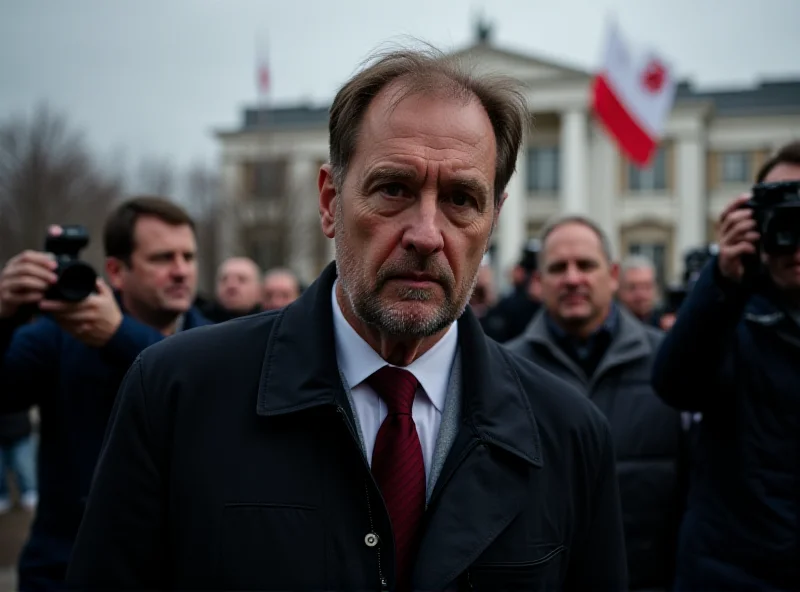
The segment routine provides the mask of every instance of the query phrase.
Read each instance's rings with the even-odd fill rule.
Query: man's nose
[[[580,283],[583,275],[577,267],[573,265],[569,265],[565,273],[564,278],[568,284],[573,285]]]
[[[189,261],[184,257],[178,257],[173,260],[173,264],[171,268],[171,275],[174,277],[184,277],[188,274],[189,266]]]
[[[441,229],[441,213],[438,206],[438,194],[422,196],[414,208],[407,227],[404,232],[402,239],[402,245],[404,249],[411,249],[416,251],[421,255],[431,255],[443,248],[443,237]]]

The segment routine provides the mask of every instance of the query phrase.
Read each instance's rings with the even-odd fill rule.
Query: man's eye
[[[458,207],[464,207],[469,205],[472,200],[468,194],[462,193],[456,193],[450,198],[453,204]]]
[[[381,187],[381,192],[391,197],[402,197],[407,191],[403,185],[399,183],[390,183],[385,185]]]

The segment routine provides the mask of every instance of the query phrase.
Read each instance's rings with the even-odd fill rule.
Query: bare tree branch
[[[94,253],[96,263],[101,256],[100,232],[106,215],[119,197],[120,187],[97,169],[79,133],[71,129],[65,117],[43,105],[38,107],[30,117],[14,116],[0,123],[0,263],[26,248],[41,249],[48,224],[82,224],[88,228],[93,238],[89,253]]]
[[[170,199],[174,199],[173,193],[175,190],[175,179],[174,168],[168,161],[154,158],[146,158],[140,163],[135,183],[138,192],[161,196]]]

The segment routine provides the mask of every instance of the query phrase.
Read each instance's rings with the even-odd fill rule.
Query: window
[[[629,244],[629,255],[634,255],[647,257],[653,262],[656,272],[656,279],[659,286],[663,288],[666,282],[666,245],[662,243],[637,242]]]
[[[246,244],[248,256],[254,260],[264,271],[275,267],[280,267],[286,264],[284,244],[284,234],[279,226],[261,226],[249,229],[246,233]]]
[[[250,195],[254,198],[260,200],[273,199],[281,197],[286,193],[287,168],[287,162],[282,159],[268,160],[251,163],[248,165],[249,179],[248,187]]]
[[[560,155],[558,147],[533,147],[528,149],[527,156],[527,190],[533,192],[554,192],[558,191],[560,183]]]
[[[721,154],[721,167],[720,176],[722,183],[729,184],[736,184],[749,182],[751,178],[751,162],[750,153],[740,151],[738,152],[725,152]]]
[[[660,147],[649,167],[644,169],[640,169],[632,163],[628,163],[628,190],[636,192],[661,191],[667,190],[667,167],[666,150]]]

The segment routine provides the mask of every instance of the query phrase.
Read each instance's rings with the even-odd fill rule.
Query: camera
[[[718,253],[718,246],[714,244],[703,247],[691,249],[685,253],[684,260],[683,287],[686,291],[691,289],[708,261]]]
[[[687,296],[694,286],[702,271],[710,259],[714,257],[718,252],[718,247],[715,243],[702,247],[694,248],[687,251],[684,256],[684,269],[682,279],[682,283],[669,286],[665,291],[664,313],[671,314],[676,314],[685,300]]]
[[[762,183],[755,185],[752,189],[752,197],[745,205],[753,210],[753,215],[761,238],[757,250],[772,255],[791,254],[800,247],[800,181],[790,181],[786,182]]]
[[[541,242],[537,239],[531,239],[524,245],[520,259],[519,264],[526,272],[531,273],[536,271],[538,267],[538,258],[541,247]]]
[[[45,299],[72,302],[78,302],[84,300],[95,290],[97,275],[94,269],[88,264],[79,260],[79,252],[89,244],[89,233],[83,226],[77,225],[62,226],[62,233],[56,236],[48,234],[45,241],[45,251],[54,254],[57,264],[56,273],[58,279],[48,290],[45,295]]]

